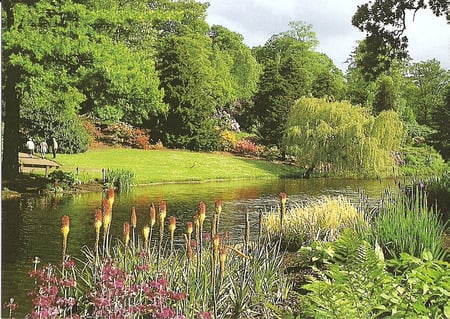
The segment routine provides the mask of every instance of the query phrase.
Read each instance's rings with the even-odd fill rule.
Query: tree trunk
[[[2,164],[2,178],[5,180],[10,180],[17,177],[19,170],[18,156],[19,146],[19,109],[20,101],[16,89],[16,85],[20,77],[20,68],[12,66],[10,63],[10,56],[12,52],[8,50],[3,52],[3,74],[5,82],[4,82],[2,90],[2,100],[4,107],[2,114],[3,127]],[[6,32],[13,24],[12,1],[3,1],[3,9],[6,13]]]

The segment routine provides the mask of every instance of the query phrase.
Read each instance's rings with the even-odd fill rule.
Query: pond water
[[[112,237],[122,239],[122,223],[130,220],[131,208],[135,207],[137,215],[137,232],[140,233],[144,225],[149,223],[149,207],[153,202],[156,206],[162,198],[167,204],[167,217],[174,215],[177,219],[176,236],[180,245],[186,222],[191,222],[201,200],[206,203],[207,213],[206,225],[208,225],[217,199],[222,199],[223,207],[220,222],[220,232],[228,232],[232,240],[238,241],[243,237],[245,219],[244,212],[249,212],[252,231],[256,232],[260,208],[266,212],[277,208],[279,192],[286,192],[288,196],[287,206],[296,205],[325,195],[330,196],[345,195],[357,204],[362,193],[372,201],[379,199],[383,191],[390,187],[395,187],[391,181],[366,180],[284,179],[282,180],[252,180],[209,183],[157,185],[133,188],[129,193],[117,193],[115,198],[111,228]],[[80,250],[84,245],[94,249],[95,233],[93,225],[95,209],[100,208],[102,201],[102,193],[88,193],[66,196],[29,197],[13,200],[2,200],[2,306],[13,296],[19,304],[19,308],[15,313],[17,317],[22,317],[31,310],[31,302],[27,295],[33,288],[34,282],[28,277],[28,273],[33,267],[32,261],[36,255],[45,263],[58,264],[62,254],[61,217],[68,214],[71,220],[67,254],[81,258]]]

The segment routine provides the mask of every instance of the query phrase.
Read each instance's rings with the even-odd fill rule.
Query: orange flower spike
[[[167,213],[166,203],[163,201],[160,202],[160,206],[159,221],[162,226],[164,223],[165,218]]]
[[[95,220],[94,225],[96,232],[96,234],[99,234],[101,229],[103,216],[102,215],[102,211],[100,209],[96,209],[95,212]]]
[[[115,197],[115,193],[114,188],[109,188],[107,192],[107,198],[111,206],[113,205]]]
[[[123,227],[123,238],[125,246],[127,246],[129,242],[130,238],[130,224],[128,222],[124,222]]]
[[[191,222],[187,222],[187,224],[186,231],[189,237],[190,237],[193,231],[193,223]]]
[[[222,210],[222,201],[223,200],[220,199],[216,200],[215,205],[215,210],[218,215],[220,215],[220,214]]]
[[[287,194],[285,192],[281,192],[283,193],[280,193],[280,200],[282,205],[285,205],[286,203],[287,198]]]
[[[134,228],[136,228],[137,223],[137,219],[135,207],[132,207],[131,216],[131,226]]]
[[[173,216],[170,217],[169,228],[169,229],[172,234],[175,230],[176,226],[176,218]]]
[[[105,229],[109,229],[108,228],[111,222],[112,216],[112,211],[111,206],[109,201],[105,199],[104,201],[103,199],[103,212],[104,210],[103,218],[103,222]]]
[[[202,200],[199,205],[199,221],[200,225],[203,225],[203,223],[206,217],[206,205]]]
[[[65,215],[62,217],[61,228],[61,232],[63,236],[64,240],[66,240],[69,232],[70,230],[70,220],[69,216]]]
[[[150,208],[150,226],[153,227],[156,222],[156,210],[154,205],[153,202]]]

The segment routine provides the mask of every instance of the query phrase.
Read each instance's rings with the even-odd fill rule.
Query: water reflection
[[[113,238],[122,238],[122,223],[129,220],[132,207],[135,207],[137,215],[137,232],[140,236],[143,226],[149,223],[149,208],[153,202],[156,206],[162,198],[167,202],[167,218],[172,215],[177,217],[176,237],[180,245],[187,220],[191,222],[201,200],[207,205],[207,218],[205,223],[209,225],[215,201],[220,198],[223,202],[223,207],[220,224],[220,231],[229,233],[231,239],[237,241],[241,240],[244,232],[245,211],[249,212],[253,232],[255,234],[259,210],[268,211],[276,208],[278,204],[278,194],[285,191],[288,195],[288,206],[292,205],[325,195],[335,196],[344,194],[357,203],[362,192],[372,199],[379,198],[383,190],[390,185],[389,181],[331,180],[320,179],[308,180],[253,180],[213,183],[158,185],[135,188],[129,193],[118,193],[115,198],[111,231]],[[71,226],[69,235],[67,253],[79,258],[82,246],[95,247],[95,233],[93,225],[95,209],[100,208],[102,201],[102,192],[67,196],[32,197],[15,200],[6,200],[2,202],[2,305],[13,296],[21,306],[15,314],[19,317],[29,312],[31,306],[27,293],[33,289],[33,282],[28,277],[27,272],[32,269],[35,256],[39,256],[43,263],[59,263],[62,251],[60,227],[62,215],[70,215]]]

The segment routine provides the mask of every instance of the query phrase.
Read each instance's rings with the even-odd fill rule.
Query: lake
[[[205,201],[207,209],[206,229],[209,229],[209,223],[214,210],[214,202],[219,198],[224,202],[220,222],[220,232],[228,232],[232,240],[240,241],[244,233],[245,211],[249,212],[253,232],[257,231],[258,218],[260,209],[266,212],[277,208],[279,201],[279,192],[286,192],[288,196],[287,206],[302,204],[325,195],[330,196],[346,195],[353,203],[358,203],[363,193],[372,203],[381,197],[382,192],[389,187],[395,188],[392,181],[366,180],[300,179],[281,179],[279,180],[251,180],[189,184],[173,184],[136,187],[127,193],[116,193],[111,228],[112,237],[122,239],[122,223],[130,220],[131,208],[135,207],[137,215],[137,233],[140,237],[143,226],[149,223],[149,208],[153,202],[156,207],[162,198],[167,204],[167,223],[169,216],[175,216],[177,220],[176,236],[178,245],[182,245],[182,235],[187,221],[192,221],[200,201]],[[94,210],[101,207],[103,194],[101,192],[70,195],[42,196],[26,197],[19,199],[2,201],[2,307],[12,296],[20,304],[15,313],[16,317],[22,317],[31,310],[31,302],[27,295],[33,288],[33,280],[28,277],[28,272],[33,269],[33,260],[37,255],[44,263],[58,264],[62,253],[61,219],[63,215],[69,215],[71,220],[67,254],[81,258],[80,250],[84,245],[94,249],[95,240],[94,221]]]

